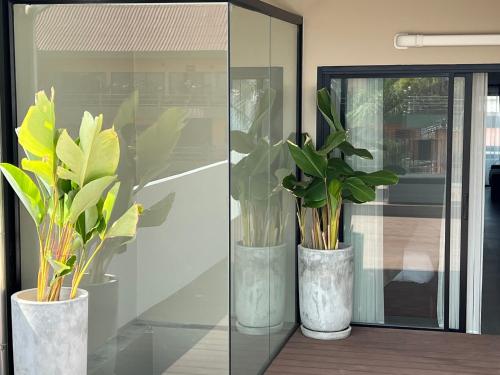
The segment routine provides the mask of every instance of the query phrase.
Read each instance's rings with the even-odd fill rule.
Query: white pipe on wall
[[[394,37],[394,47],[397,49],[405,49],[413,47],[432,47],[455,46],[500,46],[500,34],[481,34],[459,35],[435,35],[413,34],[398,33]]]

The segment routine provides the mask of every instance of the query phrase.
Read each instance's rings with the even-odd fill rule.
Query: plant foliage
[[[86,111],[82,119],[78,138],[73,139],[66,130],[56,128],[55,118],[54,89],[50,98],[42,91],[35,94],[35,104],[30,107],[21,125],[17,130],[18,140],[26,155],[21,162],[21,168],[7,163],[0,163],[0,170],[34,221],[37,229],[39,248],[39,267],[37,285],[37,301],[58,301],[64,278],[71,274],[72,278],[70,298],[74,298],[79,285],[91,262],[99,253],[107,240],[118,237],[130,240],[134,239],[142,206],[134,203],[118,220],[112,221],[111,217],[120,185],[116,173],[120,158],[119,139],[114,128],[102,129],[103,115],[94,117]]]
[[[303,180],[299,181],[293,173],[285,177],[282,181],[282,186],[295,196],[297,203],[299,225],[301,234],[301,241],[304,246],[317,249],[338,249],[339,222],[341,206],[344,201],[350,201],[356,203],[363,203],[372,201],[376,198],[375,190],[377,186],[394,184],[398,183],[398,177],[392,172],[388,170],[382,170],[370,173],[353,170],[342,156],[354,156],[369,159],[374,159],[368,150],[354,147],[348,140],[348,133],[344,129],[336,112],[328,90],[322,89],[317,92],[317,105],[320,112],[330,126],[330,134],[327,139],[324,146],[317,150],[306,134],[302,148],[288,140],[289,152],[304,176]],[[312,218],[310,226],[306,225],[306,217]]]

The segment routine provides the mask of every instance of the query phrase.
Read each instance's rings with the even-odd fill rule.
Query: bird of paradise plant
[[[367,159],[373,159],[372,155],[368,150],[354,147],[348,140],[348,134],[341,123],[327,89],[322,89],[317,92],[317,107],[330,128],[330,134],[327,139],[324,146],[317,150],[314,146],[311,139],[306,135],[302,148],[288,140],[289,152],[304,176],[303,180],[298,180],[294,174],[290,174],[282,180],[282,184],[296,199],[298,220],[302,245],[310,248],[322,250],[337,250],[339,243],[340,217],[342,202],[349,201],[360,204],[372,201],[376,198],[376,186],[397,184],[399,177],[390,170],[381,170],[370,173],[355,170],[346,162],[342,156],[355,156]]]
[[[92,262],[109,239],[120,237],[133,241],[142,207],[138,204],[132,204],[126,212],[112,223],[111,217],[120,186],[116,173],[120,156],[119,140],[114,128],[102,129],[103,115],[95,117],[84,111],[78,139],[73,139],[66,130],[56,128],[54,93],[52,88],[51,99],[42,90],[35,95],[35,104],[30,107],[21,125],[17,130],[18,141],[27,156],[21,160],[21,168],[8,163],[0,163],[0,170],[34,221],[38,237],[39,251],[39,266],[37,284],[37,301],[59,301],[64,278],[72,274],[70,298],[75,298],[80,283]]]

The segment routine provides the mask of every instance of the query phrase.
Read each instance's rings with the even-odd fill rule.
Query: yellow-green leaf
[[[75,196],[71,204],[70,210],[68,218],[69,223],[75,223],[81,213],[85,211],[88,208],[97,204],[105,189],[115,180],[116,176],[106,176],[90,182],[83,187]]]
[[[143,210],[142,206],[138,204],[134,204],[118,219],[114,222],[107,233],[105,237],[107,238],[120,237],[127,237],[134,238],[136,234],[137,225],[139,217]]]
[[[37,225],[41,223],[45,210],[41,194],[38,188],[31,178],[26,173],[16,166],[6,163],[0,163],[0,169],[4,176],[7,180]]]

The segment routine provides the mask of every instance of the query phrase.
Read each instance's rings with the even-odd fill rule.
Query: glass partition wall
[[[89,323],[88,374],[260,374],[296,325],[295,220],[293,200],[280,189],[280,179],[295,168],[288,156],[285,141],[296,138],[297,125],[298,36],[300,26],[257,11],[259,2],[247,1],[246,9],[223,2],[132,4],[111,3],[31,5],[15,2],[13,10],[16,106],[18,126],[38,90],[55,91],[57,126],[65,128],[75,137],[84,111],[104,115],[103,128],[115,127],[120,139],[121,150],[118,177],[121,181],[118,206],[124,209],[134,200],[145,206],[134,243],[108,243],[87,274],[82,286],[89,291]],[[20,211],[21,268],[22,288],[34,287],[38,260],[33,228],[26,212]]]

